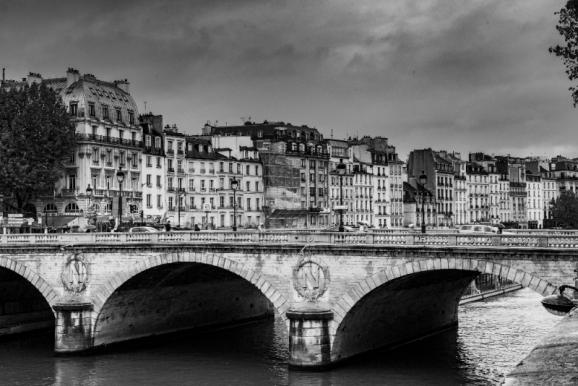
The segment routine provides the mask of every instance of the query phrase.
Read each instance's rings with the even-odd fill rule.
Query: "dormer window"
[[[70,107],[69,111],[71,116],[77,116],[78,110],[78,103],[76,102],[71,102],[69,106]]]
[[[91,102],[89,102],[89,115],[90,117],[94,117],[96,116],[95,109],[95,104]]]
[[[102,107],[103,119],[109,119],[109,109],[107,105],[103,105]]]
[[[134,116],[134,112],[130,110],[128,111],[129,119],[129,124],[134,125],[135,121]]]

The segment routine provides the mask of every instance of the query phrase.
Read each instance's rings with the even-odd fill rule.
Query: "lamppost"
[[[181,217],[180,212],[182,197],[184,197],[186,193],[184,189],[183,188],[179,188],[177,192],[177,196],[178,202],[177,201],[178,211],[178,226],[180,229],[180,221]]]
[[[89,222],[90,222],[90,214],[89,214],[91,210],[91,200],[93,192],[93,190],[89,183],[86,189],[86,195],[88,198],[88,204],[87,209],[86,211]],[[90,223],[89,224],[90,226]]]
[[[119,220],[119,228],[122,224],[122,184],[124,180],[126,174],[122,171],[122,167],[119,166],[119,169],[116,174],[116,177],[119,184],[119,198],[118,202],[119,206],[118,212]]]
[[[340,219],[339,232],[344,232],[345,230],[343,220],[343,214],[344,210],[343,208],[344,204],[343,199],[343,178],[346,172],[346,166],[343,162],[343,159],[340,159],[340,163],[337,166],[337,171],[339,175],[340,181],[340,205],[341,207],[339,211],[340,213]]]
[[[236,191],[238,188],[239,181],[235,178],[232,178],[230,182],[231,189],[233,190],[233,209],[234,213],[233,220],[233,226],[232,230],[237,232],[236,213]]]
[[[424,171],[421,172],[423,173],[419,176],[419,180],[422,199],[421,218],[421,233],[426,233],[425,216],[425,189],[424,187],[427,182],[427,177],[424,173]]]

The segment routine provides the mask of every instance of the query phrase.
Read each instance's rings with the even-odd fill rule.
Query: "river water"
[[[556,323],[560,319],[544,311],[539,302],[540,297],[527,288],[507,295],[482,302],[471,303],[460,307],[459,325],[457,329],[400,349],[388,352],[376,352],[346,363],[332,370],[324,372],[289,371],[286,365],[287,339],[281,320],[271,320],[216,332],[199,334],[188,333],[116,348],[96,355],[76,357],[54,357],[52,353],[53,338],[51,332],[34,334],[0,341],[0,385],[251,385],[461,385],[465,384],[480,385],[500,384],[505,376]]]

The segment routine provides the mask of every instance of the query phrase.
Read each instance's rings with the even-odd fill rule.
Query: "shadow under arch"
[[[56,314],[52,307],[59,296],[50,284],[49,284],[39,275],[24,265],[10,258],[2,257],[0,260],[0,267],[12,272],[24,279],[39,292],[50,307],[55,317]]]
[[[477,275],[485,273],[496,275],[518,283],[542,295],[549,295],[557,291],[557,286],[532,274],[516,268],[490,261],[464,258],[425,259],[392,266],[354,284],[335,304],[335,316],[331,331],[333,338],[331,355],[334,362],[381,347],[403,344],[457,325],[457,311],[461,295],[466,287]]]
[[[182,252],[175,254],[163,254],[145,259],[128,271],[116,274],[93,293],[94,305],[94,346],[105,344],[196,327],[196,325],[176,327],[172,325],[167,329],[147,334],[143,333],[108,341],[103,330],[111,315],[110,309],[118,302],[119,293],[135,290],[135,286],[145,291],[151,287],[156,289],[149,295],[166,298],[167,302],[177,302],[180,295],[185,298],[193,292],[182,288],[194,288],[198,292],[193,295],[197,302],[211,304],[211,297],[219,298],[228,297],[238,301],[244,297],[255,300],[249,306],[255,314],[268,307],[268,314],[273,314],[274,309],[286,323],[285,311],[288,305],[284,295],[261,275],[228,258],[192,252]],[[142,300],[134,297],[125,296],[122,301],[130,306]],[[181,293],[171,297],[164,289],[176,287],[181,288]],[[121,312],[123,318],[131,320],[131,311]],[[213,292],[209,289],[207,282],[218,282],[220,286],[212,286]],[[222,308],[227,309],[226,300],[225,305],[220,301]],[[227,285],[227,293],[220,289]],[[181,323],[187,317],[180,315]],[[157,302],[160,308],[162,308],[161,302]],[[188,308],[189,317],[192,311]],[[197,299],[201,296],[202,300]]]

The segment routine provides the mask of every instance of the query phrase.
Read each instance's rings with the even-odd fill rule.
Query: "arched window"
[[[80,211],[78,205],[74,202],[71,203],[67,204],[65,208],[65,213],[79,213]]]
[[[48,203],[44,208],[44,212],[47,213],[55,213],[57,212],[57,208],[55,204],[53,203]]]

